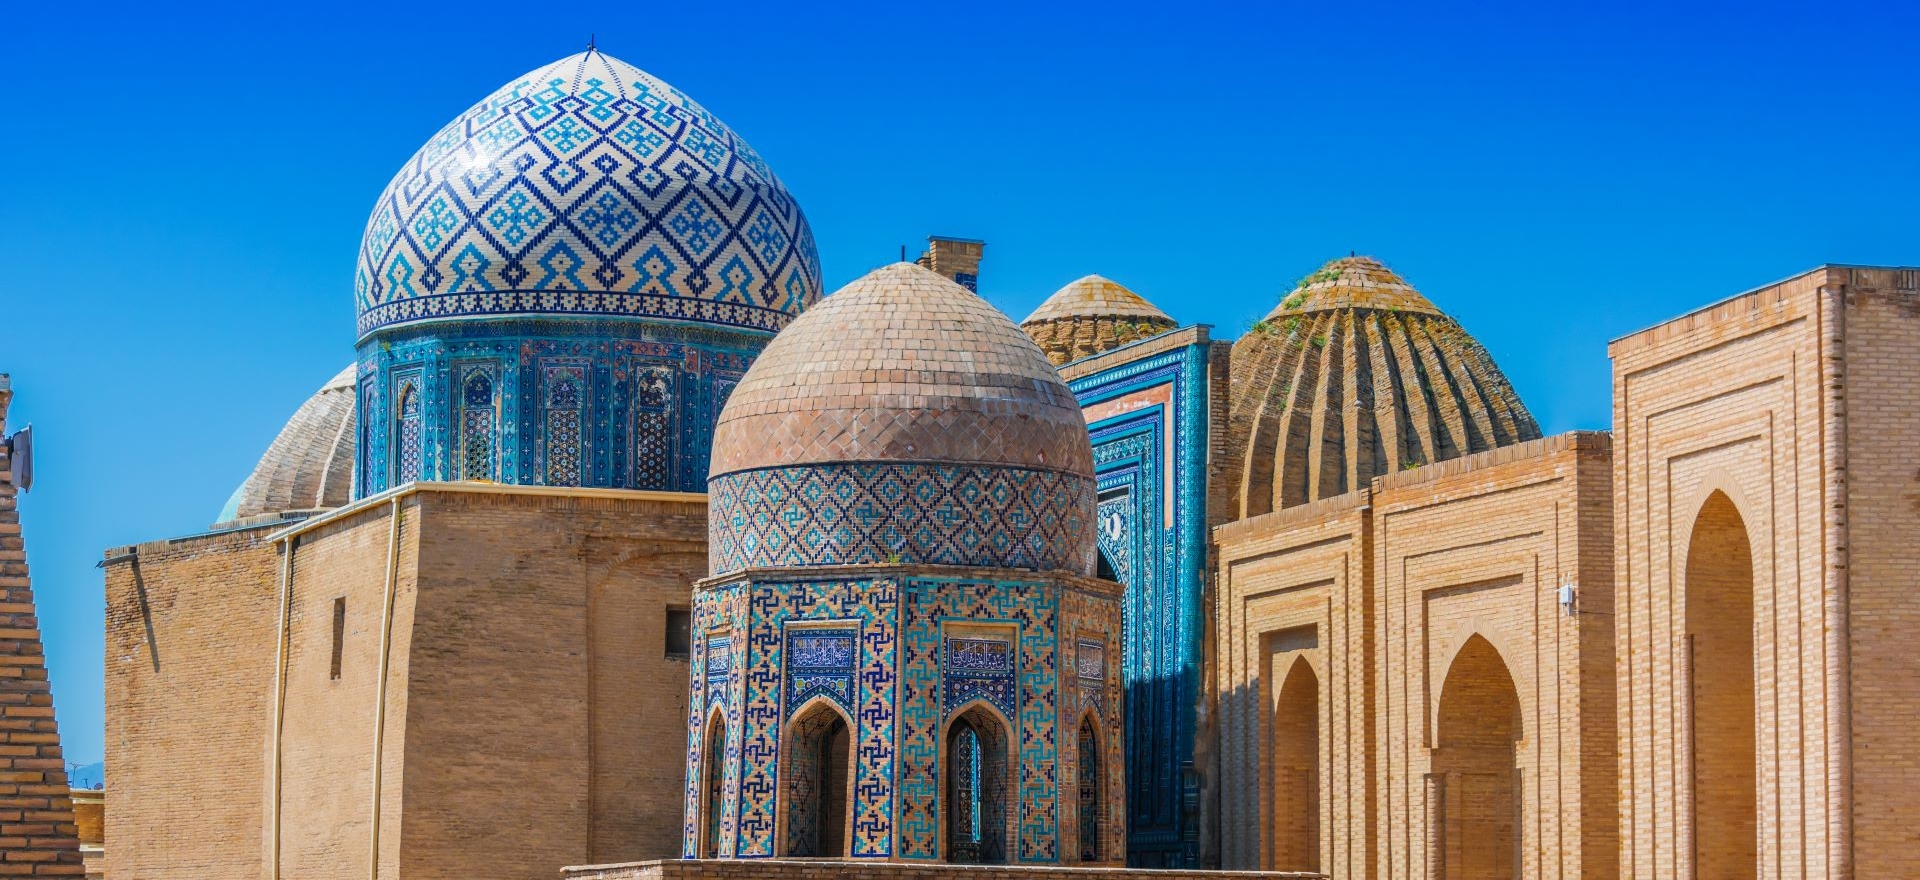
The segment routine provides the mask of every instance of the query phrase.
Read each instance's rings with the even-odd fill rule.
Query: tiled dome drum
[[[925,268],[902,262],[875,271],[822,300],[771,343],[730,398],[716,426],[710,489],[710,566],[716,576],[749,567],[899,562],[1069,571],[1091,575],[1094,559],[1092,452],[1086,424],[1072,394],[1035,344],[1012,321],[972,292]]]
[[[412,157],[379,198],[368,224],[355,277],[359,333],[421,319],[496,314],[581,314],[670,318],[777,331],[819,295],[820,276],[812,233],[799,207],[757,153],[721,121],[677,89],[618,59],[592,51],[557,61],[505,85],[445,127]]]
[[[758,155],[730,129],[684,94],[624,62],[591,50],[541,68],[504,86],[448,125],[419,150],[381,194],[368,225],[355,278],[360,350],[356,384],[360,497],[413,481],[484,481],[526,485],[702,491],[715,414],[762,347],[819,295],[820,277],[813,237],[798,205]]]

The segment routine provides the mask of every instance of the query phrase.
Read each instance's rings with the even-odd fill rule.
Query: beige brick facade
[[[1610,538],[1608,446],[1605,435],[1573,434],[1531,442],[1377,479],[1365,490],[1238,522],[1215,531],[1220,547],[1217,684],[1221,697],[1223,865],[1238,868],[1325,870],[1334,877],[1610,877],[1614,849]],[[1556,597],[1563,583],[1577,590],[1579,614],[1564,614]]]
[[[1920,751],[1910,734],[1920,715],[1920,661],[1908,646],[1917,607],[1911,595],[1920,556],[1913,539],[1920,480],[1912,451],[1920,360],[1920,291],[1914,270],[1825,267],[1615,341],[1616,503],[1619,565],[1618,668],[1622,754],[1623,877],[1910,877],[1920,873]],[[1748,632],[1727,633],[1726,616],[1751,616]],[[1752,863],[1727,864],[1728,851]]]
[[[678,850],[686,722],[687,665],[666,652],[666,611],[683,607],[707,563],[705,500],[700,495],[427,484],[367,500],[274,536],[257,531],[144,546],[109,565],[109,655],[125,661],[110,665],[110,768],[121,792],[108,807],[115,878],[340,877],[416,877],[552,878],[563,864],[665,856]]]

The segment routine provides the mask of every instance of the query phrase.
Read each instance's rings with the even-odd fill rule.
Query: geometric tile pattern
[[[943,708],[949,714],[975,699],[984,699],[1008,717],[1016,715],[1014,704],[1014,667],[1012,647],[1007,640],[975,637],[948,637],[945,642]]]
[[[410,377],[421,400],[418,421],[418,477],[425,480],[486,479],[508,484],[704,491],[715,415],[766,339],[765,335],[688,325],[566,318],[510,321],[477,320],[389,331],[360,347],[358,413],[366,433],[358,449],[357,498],[394,486],[401,454],[413,455],[413,444],[391,445],[398,380]]]
[[[1060,719],[1057,691],[1056,587],[1037,581],[1004,582],[915,578],[906,582],[901,687],[900,858],[937,859],[938,854],[940,737],[955,706],[942,705],[944,640],[941,634],[943,621],[1014,624],[1016,632],[1014,711],[1008,714],[1019,759],[1016,858],[1023,862],[1058,862],[1057,818],[1056,731]]]
[[[751,567],[897,562],[1049,570],[1086,571],[1091,551],[1092,481],[1059,471],[987,466],[899,463],[860,463],[777,468],[731,473],[710,479],[710,570],[717,575]]]
[[[757,153],[718,119],[679,90],[626,63],[592,49],[535,70],[501,87],[437,132],[398,172],[374,206],[365,232],[355,279],[359,335],[414,321],[485,315],[570,314],[670,319],[776,331],[819,296],[821,282],[813,235],[799,207]]]
[[[789,716],[815,695],[825,695],[851,715],[854,711],[853,701],[856,630],[844,628],[821,629],[809,627],[804,629],[789,629],[786,634],[786,692],[784,705]]]
[[[1100,773],[1097,810],[1103,861],[1119,861],[1128,848],[1127,815],[1124,802],[1126,779],[1121,691],[1122,658],[1116,636],[1119,612],[1111,598],[1067,590],[1061,594],[1060,611],[1062,650],[1073,652],[1072,684],[1064,679],[1061,700],[1060,789],[1063,793],[1063,816],[1080,816],[1079,797],[1090,785],[1081,775],[1080,738],[1074,734],[1088,718],[1099,732],[1095,742],[1102,752],[1095,763]],[[1099,679],[1093,676],[1097,662]]]
[[[1076,731],[1085,698],[1078,662],[1105,657],[1103,705],[1119,706],[1119,609],[1115,596],[1084,592],[1049,578],[959,579],[900,572],[846,580],[744,579],[703,589],[695,595],[692,705],[723,708],[726,750],[720,809],[703,812],[699,776],[712,710],[690,709],[683,855],[704,852],[695,815],[717,822],[720,858],[766,858],[793,851],[797,838],[775,842],[783,811],[812,809],[793,800],[794,785],[813,791],[795,772],[826,778],[794,763],[815,758],[781,754],[800,723],[817,721],[819,713],[794,714],[807,701],[824,695],[850,717],[851,835],[847,850],[854,858],[938,859],[942,776],[940,739],[957,708],[987,713],[974,698],[981,697],[1009,722],[1007,733],[1017,770],[1006,802],[1014,830],[1007,856],[1021,862],[1054,863],[1077,853],[1060,839],[1062,798],[1077,805],[1077,794],[1060,786],[1074,784],[1078,746],[1059,742],[1059,730]],[[1108,748],[1097,763],[1114,769],[1100,804],[1121,803],[1118,713],[1094,713]],[[788,813],[789,833],[796,818],[815,829],[817,817]],[[1117,805],[1104,828],[1124,827]]]
[[[1102,765],[1104,770],[1124,771],[1126,783],[1125,845],[1129,864],[1147,867],[1181,867],[1198,865],[1198,817],[1186,808],[1185,789],[1192,774],[1202,638],[1201,598],[1206,554],[1207,346],[1191,345],[1114,366],[1068,383],[1085,408],[1102,414],[1089,425],[1095,454],[1100,548],[1124,586],[1122,677],[1126,691],[1124,763]]]

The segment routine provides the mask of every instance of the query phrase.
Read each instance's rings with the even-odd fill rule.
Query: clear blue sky
[[[1610,426],[1608,339],[1823,262],[1920,264],[1920,127],[1910,5],[1626,4],[1403,4],[994,4],[503,4],[177,5],[12,3],[0,28],[0,69],[14,96],[0,143],[0,367],[16,381],[15,419],[36,424],[39,486],[21,505],[68,757],[86,763],[102,755],[102,548],[203,529],[297,405],[352,357],[352,264],[368,210],[388,179],[430,133],[509,78],[598,41],[602,48],[686,90],[742,133],[782,176],[813,220],[830,290],[936,232],[988,240],[981,292],[1018,319],[1058,286],[1091,271],[1122,281],[1180,319],[1235,336],[1318,263],[1353,250],[1383,258],[1488,345],[1548,433]]]

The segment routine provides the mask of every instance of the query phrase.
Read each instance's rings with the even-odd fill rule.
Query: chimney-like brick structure
[[[9,377],[0,373],[0,876],[84,876],[81,853],[26,560],[13,475],[11,444],[3,441],[8,435],[6,418],[12,395]]]
[[[968,290],[977,293],[979,268],[984,250],[984,241],[940,236],[929,236],[927,251],[916,260],[917,264],[949,278]]]

